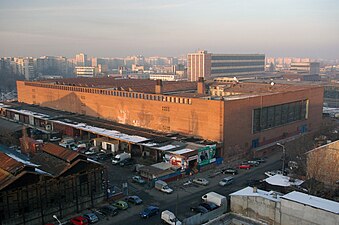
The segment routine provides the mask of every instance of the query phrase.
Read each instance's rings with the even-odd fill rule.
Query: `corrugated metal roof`
[[[2,187],[12,181],[10,180],[14,178],[14,176],[9,173],[8,172],[1,169],[0,170],[0,189],[1,191]]]
[[[62,147],[58,145],[50,143],[46,143],[42,146],[42,150],[47,153],[52,155],[69,163],[79,156],[80,156],[79,153],[76,152]]]
[[[15,174],[16,172],[21,170],[25,165],[23,163],[19,162],[16,160],[10,157],[6,154],[2,152],[0,152],[0,168],[12,174]]]

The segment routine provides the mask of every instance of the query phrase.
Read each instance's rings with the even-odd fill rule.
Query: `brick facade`
[[[230,100],[210,100],[199,98],[192,98],[167,95],[143,93],[74,86],[61,85],[33,82],[17,81],[18,101],[86,115],[95,117],[99,117],[125,124],[168,132],[177,132],[223,143],[223,156],[237,154],[241,151],[245,152],[251,148],[253,139],[259,139],[260,145],[279,139],[284,136],[289,136],[299,133],[299,126],[306,125],[308,130],[313,130],[320,126],[322,117],[323,87],[314,86],[297,89],[293,91],[263,94],[249,97]],[[292,123],[253,134],[252,129],[252,114],[254,109],[262,107],[296,101],[309,99],[308,114],[308,119]]]

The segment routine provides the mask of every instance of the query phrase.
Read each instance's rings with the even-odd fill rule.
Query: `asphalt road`
[[[207,186],[201,186],[194,184],[186,187],[182,185],[183,181],[178,181],[170,184],[171,187],[174,187],[174,193],[168,195],[153,189],[151,190],[139,187],[135,184],[130,184],[130,194],[136,194],[144,200],[144,204],[140,206],[133,206],[129,209],[112,218],[101,221],[100,224],[138,225],[145,224],[149,225],[156,224],[161,224],[160,215],[154,216],[148,219],[141,219],[138,214],[143,208],[150,204],[156,205],[160,207],[160,212],[167,209],[175,213],[180,220],[192,215],[193,215],[190,211],[190,206],[198,205],[201,201],[201,196],[211,191],[214,191],[223,195],[228,196],[229,194],[247,186],[245,181],[252,179],[261,179],[265,177],[263,172],[271,170],[278,170],[281,166],[281,161],[276,158],[273,161],[271,160],[259,166],[247,171],[242,171],[237,175],[235,177],[234,183],[225,187],[218,186],[218,183],[222,178],[228,175],[221,174],[211,178],[205,176],[211,183]]]

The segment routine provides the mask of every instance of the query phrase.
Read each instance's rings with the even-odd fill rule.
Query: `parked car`
[[[230,177],[226,177],[222,179],[219,183],[220,186],[225,186],[230,184],[233,183],[234,179],[231,175]]]
[[[113,202],[112,205],[112,206],[116,207],[121,210],[125,210],[129,208],[127,207],[129,207],[127,202],[123,201],[120,200],[120,201]]]
[[[98,216],[94,213],[87,213],[82,216],[87,219],[89,223],[92,223],[90,224],[98,222],[99,220]]]
[[[233,168],[225,168],[227,169],[223,169],[221,172],[224,174],[230,174],[234,175],[238,174],[238,170]]]
[[[86,155],[93,155],[97,153],[96,151],[92,150],[88,149],[90,150],[85,150],[84,153]],[[81,148],[82,148],[82,147],[81,146]]]
[[[127,199],[125,200],[136,205],[142,204],[142,202],[143,202],[141,198],[137,196],[128,196],[124,199]]]
[[[205,185],[205,186],[209,184],[209,181],[207,179],[203,178],[196,178],[192,180],[194,181],[193,182],[197,184],[204,185]]]
[[[148,218],[152,216],[157,215],[159,212],[159,208],[155,206],[149,206],[146,208],[141,212],[139,214],[141,218]]]
[[[100,152],[95,155],[90,157],[93,159],[99,161],[104,161],[110,159],[112,156],[112,154]]]
[[[74,217],[70,219],[70,222],[75,225],[87,225],[89,224],[87,219],[81,216],[76,216],[78,217]]]
[[[254,158],[253,160],[258,162],[261,163],[265,163],[266,161],[266,159],[264,158]]]
[[[205,208],[210,211],[211,211],[215,209],[219,207],[215,204],[211,202],[203,202],[205,203],[200,203],[199,206],[201,206]]]
[[[119,165],[122,166],[126,166],[135,164],[134,163],[134,162],[132,158],[128,158],[126,159],[122,161],[121,161]]]
[[[119,209],[124,210],[128,209],[128,203],[124,201],[115,201],[117,202],[113,202],[112,205],[113,206],[118,208]]]
[[[99,213],[100,212],[105,215],[108,216],[114,216],[118,214],[118,209],[116,207],[109,205],[107,205],[102,207],[99,209]]]
[[[258,161],[250,160],[248,161],[247,162],[247,163],[253,166],[259,166],[260,164]]]
[[[241,166],[240,164],[238,168],[240,169],[244,169],[248,170],[252,167],[251,166],[250,164],[241,164]]]
[[[145,184],[146,182],[144,179],[139,176],[133,176],[132,179],[132,181],[137,183],[140,184]]]
[[[204,207],[200,205],[197,206],[193,207],[190,208],[190,209],[192,212],[199,213],[203,214],[208,212],[210,210],[208,210]]]
[[[62,139],[60,137],[54,136],[50,138],[49,141],[52,142],[58,142]]]

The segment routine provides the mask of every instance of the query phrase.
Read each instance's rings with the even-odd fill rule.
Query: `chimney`
[[[162,80],[156,80],[155,93],[158,94],[162,94],[163,93],[163,89]]]
[[[197,86],[197,90],[198,94],[205,94],[205,86],[204,79],[203,77],[199,77]]]
[[[253,193],[257,193],[257,187],[253,187]]]

